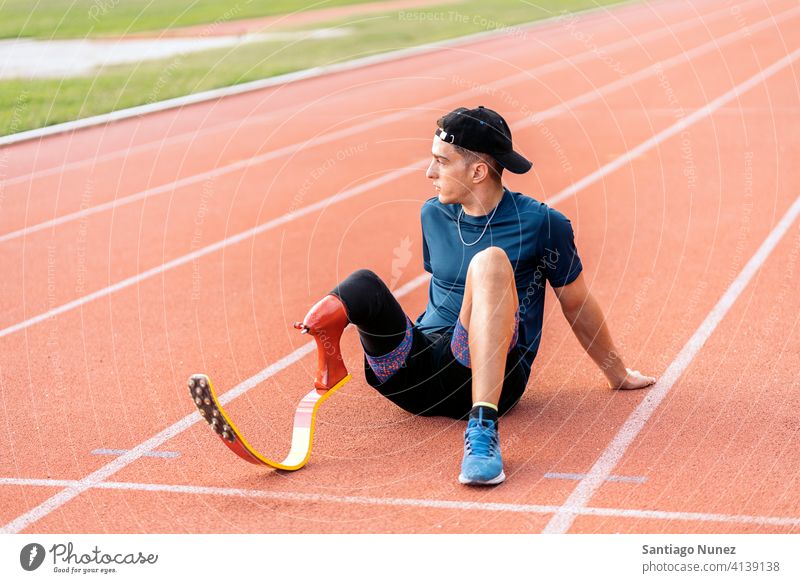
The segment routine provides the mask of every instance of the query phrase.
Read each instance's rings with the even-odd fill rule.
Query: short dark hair
[[[479,153],[457,145],[453,144],[453,146],[458,153],[470,164],[479,160],[485,162],[489,167],[490,171],[498,181],[501,179],[504,168],[501,164],[490,155]]]

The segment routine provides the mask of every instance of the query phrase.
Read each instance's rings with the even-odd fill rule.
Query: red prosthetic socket
[[[344,305],[336,295],[329,294],[313,306],[307,314],[302,322],[295,322],[293,326],[303,333],[311,334],[317,343],[318,369],[314,384],[316,389],[321,392],[328,391],[348,375],[340,349],[340,339],[344,330],[349,323]]]

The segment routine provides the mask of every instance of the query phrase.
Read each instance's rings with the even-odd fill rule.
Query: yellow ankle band
[[[498,412],[498,408],[495,404],[487,402],[475,402],[474,404],[473,402],[473,407],[480,406],[488,407]]]

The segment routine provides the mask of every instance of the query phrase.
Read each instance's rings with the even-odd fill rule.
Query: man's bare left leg
[[[505,479],[498,435],[498,407],[504,382],[507,354],[514,334],[515,316],[518,304],[513,269],[504,251],[497,247],[491,247],[476,254],[469,265],[463,302],[459,318],[466,332],[470,366],[472,370],[472,393],[473,403],[464,437],[464,452],[459,482],[470,485],[497,485]],[[459,353],[459,361],[466,362],[463,352],[465,341],[462,330],[454,333],[454,354]]]
[[[503,385],[508,348],[514,333],[515,319],[518,303],[513,268],[505,252],[500,247],[490,247],[476,254],[470,263],[467,274],[464,298],[460,312],[459,319],[468,332],[469,348],[472,372],[472,403],[490,403],[497,408]]]

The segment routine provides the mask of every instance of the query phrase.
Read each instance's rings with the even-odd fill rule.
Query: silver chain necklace
[[[481,234],[478,239],[471,243],[466,243],[463,238],[460,227],[460,219],[463,214],[463,205],[461,208],[459,214],[457,218],[457,224],[459,236],[463,245],[468,247],[477,244],[481,240],[485,233],[497,209],[500,205],[500,202],[498,202],[491,214],[485,225]]]

